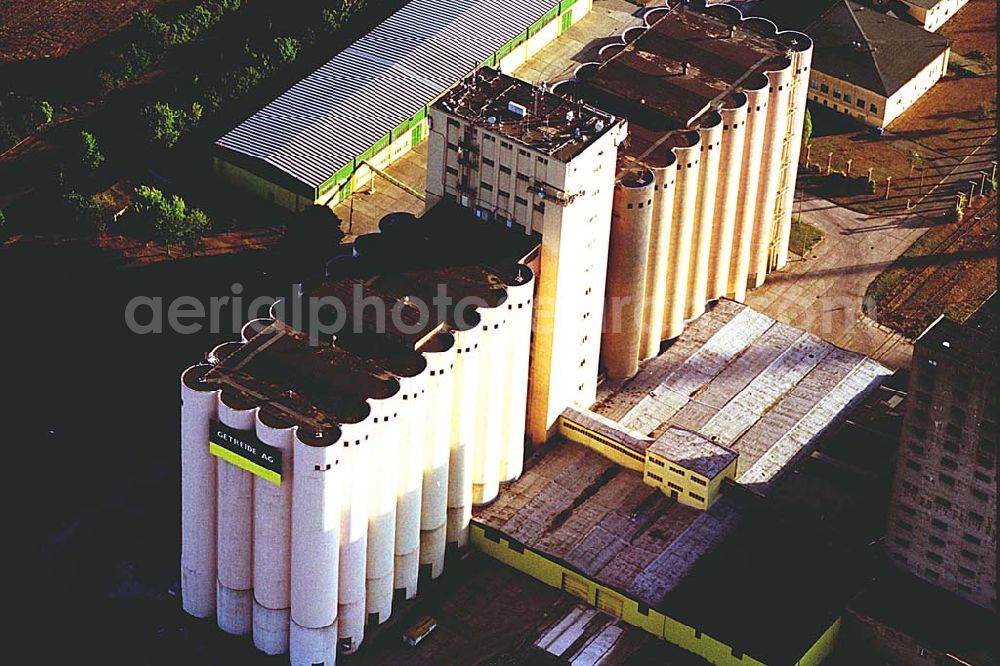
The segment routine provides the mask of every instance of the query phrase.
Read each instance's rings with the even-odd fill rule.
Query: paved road
[[[770,275],[764,285],[748,294],[747,304],[774,318],[807,330],[841,347],[870,355],[890,368],[907,366],[913,349],[911,343],[901,336],[875,323],[863,314],[862,300],[870,282],[925,231],[930,222],[918,216],[874,217],[854,212],[821,198],[805,196],[801,205],[802,219],[821,228],[827,236],[804,260],[794,260],[781,272]]]

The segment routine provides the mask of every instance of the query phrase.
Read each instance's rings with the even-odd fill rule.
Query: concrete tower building
[[[886,548],[896,566],[986,609],[997,611],[996,558],[997,481],[996,477],[997,421],[996,297],[965,325],[941,317],[918,338],[914,348],[909,389],[889,512]]]
[[[452,90],[429,109],[427,193],[434,197],[447,198],[473,210],[478,218],[542,237],[542,244],[536,290],[528,392],[527,432],[533,442],[544,442],[553,433],[558,416],[570,403],[591,404],[596,397],[607,266],[618,147],[626,133],[626,122],[612,115],[491,70],[481,70]],[[495,481],[486,477],[475,501],[495,494]],[[495,455],[491,444],[487,455]]]

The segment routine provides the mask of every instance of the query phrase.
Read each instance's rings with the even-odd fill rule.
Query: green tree
[[[36,124],[40,126],[48,124],[52,121],[54,113],[51,103],[45,100],[37,102],[35,113]]]
[[[185,115],[182,111],[175,109],[165,102],[158,102],[150,106],[145,107],[140,114],[146,141],[150,144],[164,148],[171,148],[176,145],[182,134],[185,123]]]
[[[0,231],[1,231],[5,228],[6,222],[6,218],[4,213],[2,209],[0,209]]]
[[[191,244],[203,235],[210,225],[209,217],[199,209],[189,209],[183,199],[177,195],[167,196],[155,188],[143,185],[136,188],[133,198],[133,208],[140,220],[149,227],[155,236],[167,242],[182,242]]]
[[[18,143],[22,139],[10,124],[0,119],[0,153],[4,152]]]
[[[277,37],[274,41],[275,48],[279,60],[283,65],[294,61],[297,57],[301,46],[299,41],[291,37]]]
[[[94,136],[89,132],[84,130],[80,132],[76,148],[77,152],[77,162],[85,173],[92,173],[98,169],[105,161],[105,157],[100,149]]]
[[[807,145],[810,143],[813,131],[813,124],[810,110],[806,109],[802,134],[802,142]]]

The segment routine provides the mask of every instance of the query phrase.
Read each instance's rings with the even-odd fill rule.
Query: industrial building
[[[403,324],[381,327],[367,309],[351,316],[340,334],[310,340],[317,332],[294,327],[296,304],[278,301],[270,319],[248,322],[241,341],[223,344],[182,374],[182,596],[185,611],[197,617],[214,617],[225,632],[253,636],[255,646],[269,654],[289,652],[292,664],[333,664],[337,650],[353,653],[362,642],[365,624],[379,624],[389,618],[394,597],[413,598],[420,573],[435,579],[443,570],[446,544],[467,545],[472,504],[493,501],[501,483],[517,478],[522,471],[529,342],[534,285],[530,264],[538,240],[470,223],[454,224],[462,213],[444,205],[420,221],[388,217],[384,234],[358,240],[355,256],[338,264],[337,275],[312,296],[327,302],[342,291],[361,301],[374,298],[400,309]],[[481,305],[464,315],[453,308],[421,319],[417,299],[428,303],[441,285],[460,300],[473,299]]]
[[[786,635],[777,653],[768,633],[708,628],[708,615],[696,619],[690,609],[678,609],[672,597],[702,558],[730,538],[744,521],[744,510],[736,495],[714,492],[710,478],[717,471],[739,490],[765,497],[794,462],[812,451],[817,441],[890,373],[860,353],[848,352],[734,302],[723,299],[697,321],[663,355],[645,363],[639,375],[629,381],[602,384],[602,396],[592,410],[568,409],[560,422],[560,436],[488,507],[477,508],[473,517],[472,544],[509,565],[714,663],[820,663],[835,644],[840,619],[818,613],[804,623],[803,634]],[[717,602],[739,606],[752,615],[754,601],[727,597]],[[699,493],[713,498],[707,507]]]
[[[939,28],[953,16],[960,9],[967,4],[968,0],[899,0],[906,7],[906,14],[913,18],[923,29],[933,32]]]
[[[816,43],[815,64],[810,82],[809,97],[815,102],[875,127],[885,127],[904,112],[946,74],[950,55],[950,40],[848,0],[840,0],[807,28]]]
[[[427,137],[426,108],[464,76],[484,64],[510,72],[588,13],[593,0],[522,0],[513,4],[502,0],[412,0],[373,29],[217,141],[213,170],[221,179],[249,193],[296,212],[311,205],[342,201],[373,177],[373,170],[382,170]]]
[[[542,253],[529,400],[529,436],[538,443],[552,435],[561,411],[574,403],[587,405],[594,401],[599,360],[611,378],[634,375],[640,361],[657,355],[663,341],[673,339],[714,300],[727,296],[742,301],[748,287],[760,286],[768,272],[785,266],[811,50],[811,39],[799,33],[779,32],[767,19],[743,19],[736,9],[724,5],[699,9],[681,4],[648,10],[642,26],[636,26],[602,49],[602,62],[580,64],[573,79],[557,82],[547,91],[487,69],[469,77],[432,107],[426,193],[471,207],[479,218],[542,235]],[[564,144],[605,132],[583,151],[567,150]],[[570,327],[580,344],[556,344]],[[565,233],[568,224],[588,233]]]
[[[494,555],[524,549],[510,563],[550,583],[552,554],[543,525],[527,521],[504,552],[485,528],[508,534],[500,515],[534,477],[523,475],[525,445],[557,440],[543,451],[543,465],[567,456],[579,463],[563,471],[582,503],[566,507],[563,549],[591,531],[588,493],[605,499],[604,484],[626,494],[650,524],[621,523],[615,540],[639,539],[653,522],[661,525],[638,550],[623,549],[602,570],[575,570],[568,587],[587,588],[585,599],[718,664],[742,657],[723,635],[705,639],[660,603],[674,584],[740,520],[727,486],[760,494],[887,372],[880,365],[761,315],[736,302],[786,262],[792,200],[812,48],[810,39],[724,6],[684,5],[655,8],[568,79],[544,88],[501,72],[568,25],[590,2],[561,2],[507,46],[464,61],[494,65],[456,68],[457,85],[417,86],[427,105],[397,139],[388,116],[414,96],[401,81],[434,80],[423,67],[440,68],[475,29],[468,11],[509,27],[510,12],[483,0],[465,3],[450,22],[416,0],[337,58],[357,57],[374,67],[364,77],[344,76],[346,98],[329,91],[344,62],[336,59],[223,139],[219,171],[293,209],[341,196],[419,138],[428,137],[427,210],[421,217],[393,213],[326,267],[328,280],[274,306],[269,318],[247,323],[241,341],[222,345],[182,375],[182,598],[187,613],[214,619],[228,634],[247,635],[267,654],[289,653],[292,664],[333,664],[337,654],[357,651],[368,627],[386,622],[396,599],[413,597],[421,577],[440,576],[447,551],[473,544]],[[835,643],[837,624],[828,622],[795,657],[812,664]],[[439,289],[476,303],[471,320],[455,308],[423,314]],[[340,329],[332,334],[300,316],[318,301],[327,320],[347,305]],[[409,8],[427,33],[402,39],[397,20]],[[349,305],[389,303],[397,319]]]
[[[941,317],[916,340],[911,368],[910,387],[890,505],[886,547],[895,566],[960,597],[995,612],[997,608],[996,559],[997,479],[996,475],[997,421],[996,296],[966,325]]]

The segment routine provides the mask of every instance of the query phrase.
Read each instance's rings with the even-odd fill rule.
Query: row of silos
[[[198,617],[214,616],[226,633],[252,636],[257,648],[271,655],[288,651],[293,664],[333,664],[337,652],[354,652],[362,643],[366,625],[382,623],[390,616],[394,597],[414,597],[420,572],[435,578],[444,570],[446,544],[466,545],[473,504],[493,501],[501,483],[518,477],[522,466],[533,282],[531,271],[520,266],[500,302],[473,313],[477,325],[464,328],[445,327],[420,345],[421,371],[405,373],[375,354],[363,359],[361,366],[377,368],[392,377],[392,389],[364,400],[367,417],[326,428],[311,427],[303,416],[309,409],[280,408],[281,398],[268,401],[234,388],[213,369],[225,367],[225,359],[257,335],[285,324],[263,320],[246,326],[244,343],[226,343],[212,352],[209,364],[194,366],[182,374],[182,593],[184,610]],[[213,419],[283,451],[281,485],[274,484],[210,454],[208,443]]]
[[[610,377],[623,378],[635,374],[640,361],[658,354],[662,342],[679,336],[688,322],[703,314],[707,303],[725,296],[742,302],[748,289],[761,285],[768,272],[782,267],[786,261],[792,200],[812,45],[808,37],[799,33],[778,33],[771,22],[761,19],[745,19],[732,7],[714,6],[708,11],[741,27],[779,38],[789,51],[766,62],[688,130],[677,131],[662,142],[671,149],[668,156],[650,157],[621,171],[616,189],[611,233],[602,359]],[[636,179],[636,168],[644,175]]]

